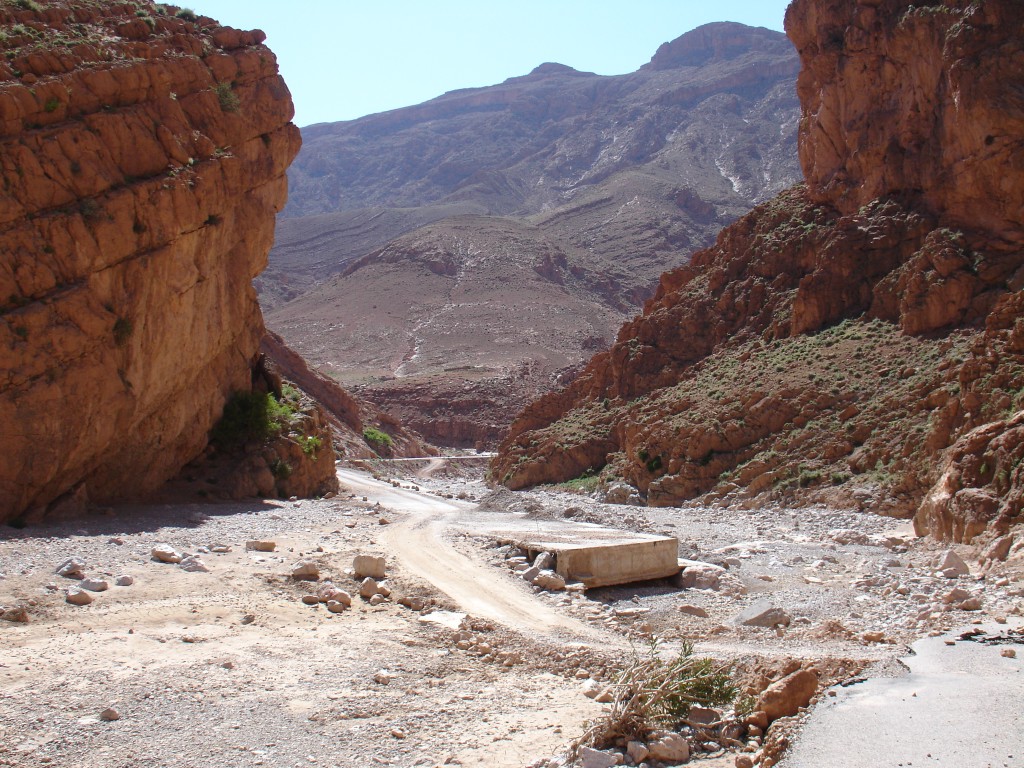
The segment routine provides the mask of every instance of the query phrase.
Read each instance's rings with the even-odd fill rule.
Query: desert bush
[[[613,685],[614,698],[607,713],[590,727],[582,737],[575,742],[575,747],[590,745],[601,748],[621,740],[644,739],[654,730],[673,729],[688,717],[691,707],[728,706],[736,700],[739,688],[733,683],[729,668],[707,658],[693,657],[693,643],[683,640],[677,655],[667,660],[662,659],[660,641],[652,640],[642,652],[634,648],[631,661],[626,665]]]
[[[226,450],[237,448],[254,441],[264,441],[281,431],[283,427],[288,425],[295,414],[295,410],[286,402],[281,402],[267,393],[251,391],[235,391],[226,404],[221,418],[211,431],[211,442],[218,448]]]
[[[226,81],[217,83],[213,88],[217,96],[222,111],[227,112],[238,112],[240,105],[240,100],[238,96],[234,91],[231,83]]]
[[[374,427],[366,427],[363,431],[363,437],[373,448],[390,448],[393,444],[393,440],[391,436],[381,430]]]

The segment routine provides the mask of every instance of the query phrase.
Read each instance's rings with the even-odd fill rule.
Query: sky
[[[493,85],[528,72],[544,62],[557,62],[582,70],[610,76],[632,72],[650,60],[659,45],[705,23],[728,20],[781,31],[787,0],[489,0],[309,0],[286,2],[279,0],[191,0],[190,8],[235,28],[264,30],[295,102],[297,126],[346,120],[420,103],[455,89]]]

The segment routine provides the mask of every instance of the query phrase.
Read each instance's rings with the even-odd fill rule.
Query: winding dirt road
[[[506,574],[476,562],[457,550],[447,539],[446,532],[459,526],[471,531],[472,522],[466,517],[481,515],[475,504],[456,502],[401,488],[376,480],[361,472],[342,469],[338,473],[339,480],[354,492],[408,516],[389,526],[383,537],[392,555],[413,574],[429,582],[446,594],[469,614],[498,622],[512,629],[588,644],[622,643],[609,635],[557,611],[540,601]],[[464,525],[456,525],[461,517]]]

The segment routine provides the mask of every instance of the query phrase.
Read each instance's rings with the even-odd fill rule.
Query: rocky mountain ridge
[[[767,494],[832,501],[915,518],[918,531],[961,541],[1002,535],[1019,519],[1024,478],[1017,435],[1024,382],[1024,221],[1021,216],[1024,109],[1007,91],[1021,80],[1022,21],[1014,2],[943,2],[920,8],[896,1],[796,0],[787,12],[787,30],[801,54],[801,158],[808,183],[785,192],[726,229],[687,266],[664,274],[657,294],[568,388],[537,400],[520,415],[491,467],[494,478],[514,488],[595,474],[610,485],[623,480],[642,492],[650,504],[670,504],[710,492],[732,501]]]
[[[291,198],[268,269],[258,282],[270,325],[309,360],[437,442],[456,445],[495,442],[518,408],[580,366],[654,290],[659,275],[711,240],[720,227],[796,179],[796,103],[792,89],[798,61],[790,43],[779,33],[727,23],[707,25],[663,46],[648,65],[629,75],[602,77],[550,63],[497,86],[451,93],[421,105],[345,123],[310,127],[291,175]],[[488,318],[478,323],[480,297],[487,295]]]

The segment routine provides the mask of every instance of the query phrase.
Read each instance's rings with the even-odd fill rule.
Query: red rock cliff
[[[807,183],[775,198],[721,233],[715,246],[695,255],[689,266],[667,273],[642,314],[622,328],[612,349],[595,357],[571,387],[538,400],[518,418],[492,466],[493,477],[513,487],[566,480],[589,471],[631,483],[654,504],[669,504],[714,490],[723,495],[789,494],[860,505],[879,511],[910,515],[926,495],[917,530],[967,540],[992,523],[1001,532],[1021,516],[1024,469],[1013,443],[1021,429],[1017,413],[1024,405],[1024,98],[1024,17],[1016,0],[950,1],[919,7],[893,0],[794,0],[787,14],[787,29],[802,56],[800,150]]]
[[[73,489],[96,502],[140,494],[155,488],[201,452],[231,390],[248,388],[264,327],[251,280],[264,266],[272,242],[275,215],[287,198],[284,172],[300,146],[291,99],[261,32],[240,32],[205,18],[180,18],[147,3],[89,3],[72,0],[40,0],[22,9],[6,3],[0,11],[0,154],[0,520],[42,507]]]

